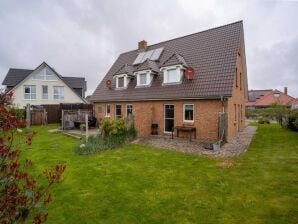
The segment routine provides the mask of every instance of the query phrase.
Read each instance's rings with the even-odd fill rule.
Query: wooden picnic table
[[[190,134],[189,133],[190,140],[191,142],[192,137],[192,133],[194,133],[194,138],[196,138],[196,128],[194,127],[181,126],[177,126],[173,128],[172,136],[172,140],[173,139],[175,128],[177,131],[177,137],[179,137],[179,133],[180,131],[189,132]]]

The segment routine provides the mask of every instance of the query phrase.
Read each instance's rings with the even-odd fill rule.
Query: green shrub
[[[23,109],[11,108],[10,111],[15,118],[19,120],[23,120],[25,117],[25,109]]]
[[[270,122],[271,121],[267,118],[264,118],[262,117],[258,119],[258,123],[261,124],[269,124]]]
[[[79,154],[91,154],[108,149],[112,149],[131,141],[136,137],[136,131],[133,127],[129,129],[127,124],[124,120],[120,119],[115,120],[105,119],[102,123],[100,127],[100,134],[96,136],[89,137],[87,143],[84,139],[75,147],[75,152]]]
[[[287,118],[285,123],[285,127],[291,130],[298,131],[298,110],[293,110],[293,112],[292,110]]]

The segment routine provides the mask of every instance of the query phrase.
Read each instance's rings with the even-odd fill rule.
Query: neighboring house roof
[[[62,77],[65,82],[72,88],[83,88],[84,91],[88,90],[87,89],[87,84],[85,80],[85,78],[81,77]]]
[[[267,93],[272,91],[272,89],[268,89],[266,90],[249,90],[248,93],[248,101],[250,102],[252,102],[257,101],[255,100],[263,96]]]
[[[35,70],[27,69],[22,69],[10,68],[5,78],[2,83],[2,85],[7,85],[5,86],[13,87],[20,83],[22,81],[34,71]],[[81,77],[64,77],[60,75],[58,76],[63,79],[71,88],[82,88],[86,91],[87,90],[85,78]],[[51,68],[54,72],[55,70]]]
[[[261,96],[254,101],[251,101],[246,103],[246,106],[257,107],[266,107],[271,105],[275,103],[286,106],[297,105],[298,103],[297,99],[286,94],[278,90],[266,90],[264,95],[259,95]],[[250,93],[252,91],[249,91],[249,95]]]
[[[135,50],[124,53],[120,55],[96,89],[91,98],[93,102],[136,100],[165,99],[200,98],[219,98],[222,96],[231,96],[235,74],[235,70],[238,51],[242,51],[244,86],[246,93],[247,89],[246,66],[243,27],[242,21],[241,21],[215,28],[178,38],[156,44],[147,47],[146,52],[160,48],[163,48],[160,58],[155,62],[159,69],[172,58],[181,64],[194,68],[195,72],[194,79],[192,81],[183,79],[181,84],[173,85],[162,85],[163,79],[161,71],[155,77],[150,87],[142,88],[135,88],[136,84],[136,78],[130,81],[126,89],[115,91],[116,81],[113,77],[125,64],[132,65],[138,54],[142,50]],[[106,80],[112,80],[112,89],[106,87]],[[134,71],[141,65],[135,65]]]
[[[15,86],[33,72],[33,70],[29,69],[22,69],[10,68],[5,78],[2,83],[2,85],[7,85],[5,86],[13,87]]]

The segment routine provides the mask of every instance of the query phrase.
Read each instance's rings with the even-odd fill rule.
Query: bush
[[[268,118],[259,118],[258,121],[259,124],[270,124],[270,122]]]
[[[25,109],[23,109],[11,108],[10,111],[15,118],[19,120],[23,120],[25,117]]]
[[[129,128],[127,124],[123,119],[119,119],[115,120],[105,119],[102,123],[100,129],[100,133],[96,136],[92,136],[87,139],[89,141],[83,140],[75,147],[75,152],[79,154],[92,154],[101,151],[115,148],[130,141],[136,137],[136,131],[133,127]]]
[[[286,120],[285,125],[285,127],[291,130],[298,131],[298,110],[294,110],[293,112],[292,110]]]

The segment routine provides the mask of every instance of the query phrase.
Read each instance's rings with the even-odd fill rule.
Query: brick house
[[[133,115],[134,123],[139,136],[147,136],[151,134],[153,124],[157,124],[158,135],[167,135],[171,133],[174,127],[179,126],[195,127],[196,131],[196,139],[213,141],[219,138],[219,117],[220,113],[226,113],[225,128],[225,137],[228,142],[233,136],[245,127],[245,104],[247,96],[247,86],[246,63],[243,27],[243,22],[239,21],[234,23],[181,37],[148,46],[146,41],[138,42],[138,49],[121,54],[112,66],[91,97],[90,101],[94,103],[94,110],[96,117],[100,120],[107,117],[111,119]]]

